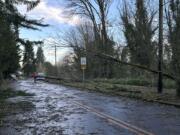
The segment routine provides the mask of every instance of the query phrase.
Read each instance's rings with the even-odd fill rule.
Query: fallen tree
[[[158,71],[154,69],[148,68],[148,67],[137,64],[132,63],[128,62],[122,61],[119,59],[113,57],[113,56],[107,54],[101,53],[103,52],[94,51],[92,52],[91,50],[87,50],[92,53],[97,57],[102,58],[100,59],[105,59],[111,61],[122,64],[129,66],[130,66],[144,70],[150,72],[154,74],[159,74],[160,71]],[[177,78],[171,75],[166,73],[162,73],[163,76],[175,81],[176,81]],[[72,48],[76,46],[65,46],[68,47],[72,47]],[[84,49],[83,47],[82,49]]]
[[[154,74],[157,74],[161,71],[156,71],[158,70],[148,68],[148,67],[137,64],[126,62],[120,60],[116,58],[115,58],[112,56],[105,54],[97,52],[96,54],[95,52],[95,56],[96,56],[100,58],[116,62],[122,64],[130,66],[144,70],[145,70]],[[176,79],[177,78],[173,76],[165,73],[162,73],[162,75],[166,77],[175,81]]]

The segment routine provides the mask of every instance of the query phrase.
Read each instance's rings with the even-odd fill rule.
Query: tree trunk
[[[3,76],[1,70],[0,73],[0,89],[3,81]]]
[[[120,60],[116,58],[114,58],[114,57],[107,54],[100,53],[98,52],[94,52],[95,56],[99,57],[99,58],[108,60],[114,62],[119,63],[125,65],[126,65],[140,69],[146,71],[150,72],[154,74],[158,74],[159,72],[159,71],[152,69],[148,67],[137,64],[126,62]],[[162,75],[170,79],[175,80],[176,80],[176,77],[173,76],[162,72]]]
[[[162,93],[163,89],[163,78],[162,71],[163,55],[163,0],[159,0],[159,48],[158,52],[159,50],[158,57],[158,72],[159,70],[158,77],[158,93]]]
[[[180,80],[177,80],[176,83],[176,93],[177,97],[180,97]]]

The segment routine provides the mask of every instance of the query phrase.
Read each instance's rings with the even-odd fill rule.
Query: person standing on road
[[[36,83],[37,73],[35,72],[33,73],[34,83]]]

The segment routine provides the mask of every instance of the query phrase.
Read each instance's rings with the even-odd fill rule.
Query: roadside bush
[[[175,81],[167,79],[162,81],[164,82],[164,87],[168,89],[172,88],[173,89],[177,88],[176,87],[176,85]]]

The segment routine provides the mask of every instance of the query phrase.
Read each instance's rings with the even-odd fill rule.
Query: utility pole
[[[158,77],[158,93],[162,93],[163,89],[163,80],[162,71],[163,55],[163,0],[159,0],[159,43],[158,58],[158,72],[159,70]]]
[[[55,47],[55,70],[56,76],[58,74],[57,63],[57,48],[56,43],[54,47]]]
[[[57,47],[55,43],[55,66],[57,66]]]

